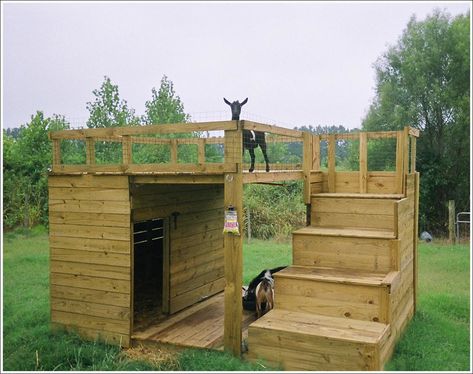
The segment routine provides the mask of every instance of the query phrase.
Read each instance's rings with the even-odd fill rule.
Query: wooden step
[[[295,266],[291,266],[273,275],[275,279],[275,308],[300,312],[318,314],[336,317],[344,317],[350,319],[388,323],[390,318],[391,292],[391,284],[397,284],[399,277],[399,272],[390,272],[386,274],[349,270]]]
[[[399,240],[388,239],[384,238],[336,236],[328,236],[320,234],[320,230],[312,228],[306,228],[293,233],[292,245],[293,261],[293,265],[327,267],[376,272],[387,272],[398,269]]]
[[[363,196],[365,194],[316,194],[311,199],[311,225],[318,227],[356,228],[373,229],[381,229],[394,231],[395,203],[399,200],[395,199],[382,199],[377,197],[373,194],[369,194],[370,198]]]
[[[315,235],[328,236],[343,237],[366,238],[391,239],[395,239],[395,235],[392,230],[380,229],[347,228],[333,227],[317,227],[309,226],[297,230],[293,232],[293,234],[308,235]]]
[[[406,197],[402,194],[383,194],[363,193],[315,193],[310,196],[315,197],[338,198],[353,198],[374,199],[393,199],[398,200]]]
[[[382,323],[361,321],[277,309],[273,309],[261,318],[249,325],[248,346],[248,355],[250,359],[263,359],[276,366],[282,366],[285,370],[336,371],[382,370],[384,364],[381,360],[380,353],[387,342],[391,333],[390,326]]]

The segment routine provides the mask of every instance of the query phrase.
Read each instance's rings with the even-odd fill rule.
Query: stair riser
[[[290,278],[285,278],[276,276],[275,283],[275,308],[280,309],[338,317],[343,317],[361,320],[388,323],[389,314],[389,299],[390,297],[388,288],[381,286],[377,287],[373,286],[338,283]]]
[[[345,198],[312,198],[311,202],[312,206],[311,215],[311,225],[319,227],[341,227],[383,229],[394,230],[394,200],[384,199],[367,199]]]
[[[378,239],[343,237],[295,234],[293,234],[293,264],[303,266],[333,267],[334,268],[359,270],[360,271],[387,272],[397,269],[399,246],[397,240]]]
[[[266,329],[250,326],[248,339],[249,359],[263,359],[276,366],[280,364],[284,370],[296,371],[300,370],[321,371],[330,371],[334,370],[341,371],[379,370],[379,355],[380,347],[374,344],[350,342],[299,333],[293,332]]]

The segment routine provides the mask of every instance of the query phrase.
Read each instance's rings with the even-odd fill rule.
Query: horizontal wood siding
[[[170,261],[169,278],[170,313],[174,313],[203,299],[223,290],[225,284],[224,280],[223,245],[223,185],[215,185],[205,184],[193,185],[137,184],[132,187],[132,213],[134,221],[155,218],[169,218],[170,226],[169,238],[170,242]],[[171,214],[175,212],[179,213],[175,220]]]
[[[357,171],[343,172],[339,171],[335,173],[335,191],[329,191],[328,186],[328,172],[321,172],[322,176],[322,181],[320,181],[314,176],[315,172],[312,172],[311,187],[312,193],[328,192],[345,193],[360,193],[360,173]],[[396,193],[395,178],[396,177],[394,172],[368,172],[366,185],[367,187],[367,193],[391,194]]]
[[[128,176],[99,176],[83,175],[81,176],[49,176],[50,266],[51,319],[53,327],[61,327],[75,331],[89,339],[100,339],[107,342],[129,347],[130,341],[131,305],[130,204]]]
[[[367,199],[345,198],[325,198],[312,198],[312,205],[311,224],[320,227],[362,228],[385,229],[394,231],[394,204],[393,200],[385,199]]]

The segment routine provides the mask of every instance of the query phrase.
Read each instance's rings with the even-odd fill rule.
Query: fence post
[[[449,243],[454,245],[456,240],[455,235],[455,201],[453,200],[449,200],[448,202],[449,222],[448,226],[449,236]]]
[[[249,208],[247,208],[247,235],[248,243],[250,243],[252,238],[251,225],[251,213]]]

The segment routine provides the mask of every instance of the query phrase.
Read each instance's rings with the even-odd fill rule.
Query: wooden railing
[[[395,179],[395,192],[400,194],[404,193],[405,175],[415,172],[416,154],[416,139],[419,135],[419,130],[410,127],[406,127],[400,131],[366,132],[314,135],[312,135],[312,172],[321,172],[321,162],[320,141],[327,141],[327,166],[328,190],[324,192],[338,192],[336,186],[335,180],[337,175],[336,164],[336,144],[338,140],[355,140],[359,141],[358,183],[359,189],[355,192],[364,193],[368,192],[367,184],[369,175],[377,172],[368,172],[368,141],[372,139],[396,139],[395,154],[395,170],[392,174]],[[313,179],[318,177],[314,175]]]
[[[189,123],[73,130],[54,131],[49,134],[53,144],[53,154],[52,173],[127,173],[131,174],[164,173],[194,173],[219,174],[241,172],[249,166],[244,163],[242,152],[242,130],[251,130],[265,132],[267,143],[302,143],[302,153],[300,161],[292,164],[282,163],[271,163],[272,174],[246,174],[244,183],[290,179],[304,179],[304,202],[310,204],[311,184],[320,177],[316,174],[321,172],[321,141],[327,142],[327,192],[337,192],[336,179],[340,172],[336,167],[336,145],[339,140],[359,140],[359,158],[357,193],[368,193],[368,181],[373,173],[368,171],[368,142],[372,139],[396,139],[395,171],[391,173],[395,180],[395,191],[402,194],[406,174],[415,171],[416,139],[419,135],[419,131],[408,126],[400,131],[368,132],[314,135],[307,132],[243,120],[199,123]],[[169,158],[166,162],[156,163],[142,163],[134,162],[133,145],[148,144],[159,146],[166,146],[169,150]],[[85,162],[78,164],[64,164],[61,160],[61,141],[79,140],[85,143]],[[96,157],[96,146],[99,142],[116,143],[121,144],[121,161],[113,163],[99,163]],[[179,163],[179,148],[183,144],[196,146],[197,150],[195,162]],[[206,161],[206,145],[219,144],[223,146],[223,155],[219,162]],[[204,132],[218,131],[225,136],[201,137]],[[193,134],[188,138],[169,137],[170,134],[187,134]]]

